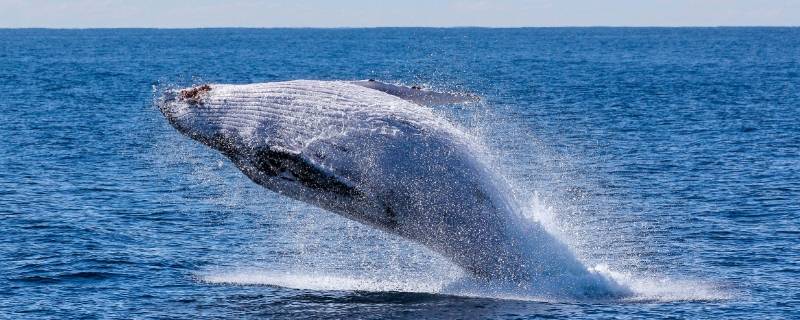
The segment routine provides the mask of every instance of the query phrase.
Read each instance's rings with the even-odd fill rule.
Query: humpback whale
[[[359,81],[326,81],[297,80],[291,81],[236,85],[232,84],[209,84],[178,90],[169,90],[157,100],[157,105],[173,127],[182,133],[224,154],[252,181],[279,194],[314,205],[345,217],[419,243],[446,257],[478,279],[499,280],[517,284],[531,283],[546,277],[595,278],[563,244],[545,231],[541,225],[527,221],[514,202],[508,184],[496,176],[477,154],[479,149],[465,132],[434,112],[430,105],[462,103],[478,100],[475,95],[434,92],[417,87],[398,86],[371,80]],[[592,286],[601,286],[600,280],[585,282]]]

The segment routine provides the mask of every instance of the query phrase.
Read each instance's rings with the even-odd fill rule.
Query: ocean
[[[272,318],[529,319],[534,318],[619,319],[795,319],[800,313],[800,28],[532,28],[510,29],[454,28],[300,29],[90,29],[84,30],[0,29],[0,319],[235,319]],[[490,168],[509,182],[531,219],[568,246],[586,267],[606,273],[635,292],[626,298],[581,298],[499,290],[452,290],[470,277],[447,260],[420,245],[271,192],[250,181],[222,155],[181,135],[170,126],[153,103],[165,89],[208,83],[252,83],[297,79],[342,80],[371,79],[444,91],[477,93],[480,103],[431,107],[485,146]]]

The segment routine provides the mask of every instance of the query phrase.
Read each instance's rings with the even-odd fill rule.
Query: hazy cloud
[[[0,27],[249,27],[350,27],[373,26],[638,26],[657,26],[800,25],[800,1],[707,0],[703,1],[676,0],[672,1],[660,0],[643,1],[627,0],[606,1],[550,0],[472,0],[430,1],[412,0],[390,1],[358,1],[352,0],[330,1],[288,1],[284,0],[268,1],[249,0],[217,1],[203,0],[197,1],[153,0],[133,1],[111,0],[84,0],[66,1],[44,0],[0,0]]]

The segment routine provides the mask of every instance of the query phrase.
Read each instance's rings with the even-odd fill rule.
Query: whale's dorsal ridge
[[[481,99],[477,95],[465,93],[454,93],[438,92],[426,90],[419,86],[412,86],[410,87],[390,84],[374,80],[373,78],[368,80],[352,81],[351,83],[367,88],[379,91],[425,106],[452,104],[466,103],[479,101]]]

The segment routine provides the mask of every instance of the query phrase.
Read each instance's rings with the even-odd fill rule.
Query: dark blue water
[[[546,317],[608,318],[798,318],[800,301],[800,28],[629,29],[587,28],[577,29],[114,30],[0,30],[0,318],[523,318]],[[485,99],[479,105],[439,108],[439,112],[483,140],[494,154],[497,170],[510,179],[531,213],[570,246],[588,266],[610,270],[638,293],[633,298],[618,300],[582,300],[534,295],[510,297],[501,292],[467,297],[448,294],[443,288],[463,275],[447,261],[415,245],[301,203],[284,199],[250,182],[222,156],[176,133],[151,103],[164,87],[206,82],[246,83],[298,79],[363,79],[367,78],[477,93]]]

